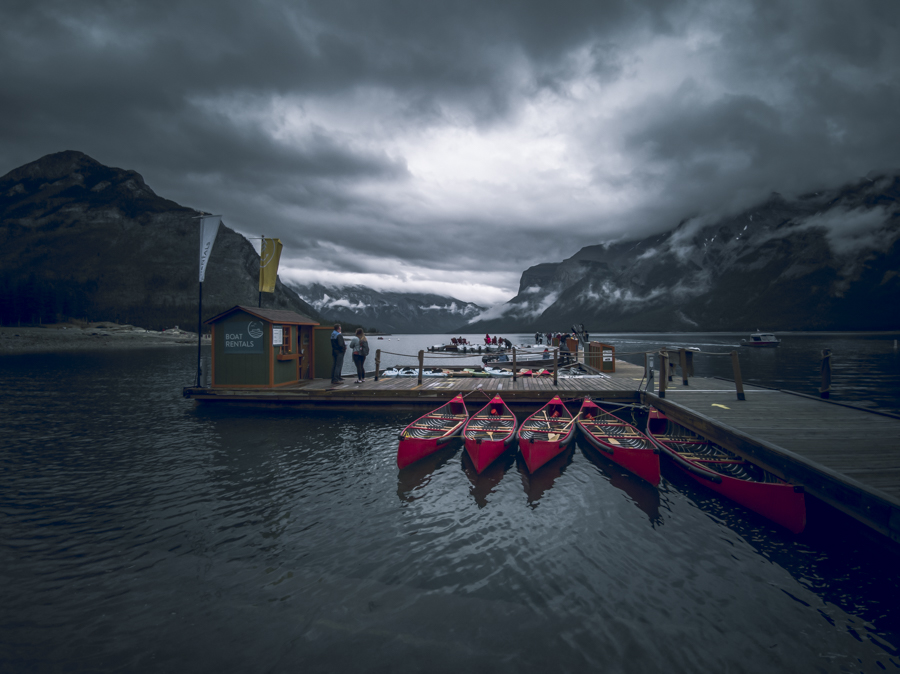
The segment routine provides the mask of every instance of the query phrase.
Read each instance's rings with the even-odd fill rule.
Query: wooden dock
[[[424,377],[420,385],[416,377],[382,377],[377,381],[368,377],[363,384],[356,384],[348,378],[346,382],[335,386],[325,379],[305,380],[297,384],[270,389],[244,388],[208,388],[186,387],[183,396],[208,403],[219,401],[298,405],[306,407],[373,407],[382,406],[399,407],[434,406],[459,394],[472,393],[471,400],[488,399],[475,393],[479,388],[489,395],[500,393],[511,407],[542,405],[557,395],[566,400],[590,396],[598,400],[629,402],[639,402],[638,386],[642,378],[644,368],[619,361],[615,373],[578,378],[559,378],[555,384],[552,377],[491,378],[487,377]]]
[[[650,391],[642,394],[642,401],[659,409],[675,421],[793,483],[803,485],[808,493],[859,520],[895,541],[900,543],[900,417],[780,390],[744,385],[745,400],[738,400],[734,383],[720,379],[692,378],[688,386],[669,383],[664,400]]]
[[[900,543],[900,418],[789,392],[749,385],[743,385],[744,400],[739,400],[733,382],[714,378],[692,378],[686,386],[677,381],[668,383],[665,399],[650,391],[641,391],[644,368],[617,360],[615,374],[558,380],[555,385],[551,377],[485,378],[423,378],[421,385],[415,377],[368,379],[362,384],[347,382],[334,386],[327,380],[314,380],[272,389],[185,387],[183,396],[200,401],[296,406],[301,409],[330,408],[389,407],[393,409],[435,407],[459,393],[468,394],[473,407],[488,399],[478,389],[489,395],[499,393],[516,412],[529,413],[556,395],[571,402],[589,395],[599,402],[641,402],[658,408],[677,422],[795,484],[803,485],[807,492]]]

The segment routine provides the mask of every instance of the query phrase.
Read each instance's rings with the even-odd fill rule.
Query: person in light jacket
[[[357,328],[355,332],[355,336],[351,338],[349,345],[351,352],[353,361],[357,371],[358,378],[355,383],[360,384],[364,382],[365,376],[365,369],[364,364],[369,351],[368,341],[362,328]]]

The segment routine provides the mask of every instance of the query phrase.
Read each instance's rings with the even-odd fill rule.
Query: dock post
[[[660,352],[660,377],[658,394],[660,398],[665,398],[666,385],[667,379],[667,373],[669,368],[668,357],[668,352],[663,348]]]
[[[737,399],[741,401],[745,400],[738,355],[738,352],[733,350],[731,354],[733,369],[734,379],[736,387]]]
[[[554,349],[554,360],[553,381],[554,385],[558,385],[558,349]]]
[[[822,349],[821,376],[821,385],[819,390],[821,398],[826,399],[830,398],[831,374],[831,357],[832,353],[830,349]]]
[[[379,381],[380,363],[380,358],[381,350],[376,348],[375,363],[375,378],[374,376],[375,381]]]
[[[513,381],[517,381],[517,376],[516,353],[516,347],[512,347],[512,353],[513,359],[512,363]]]
[[[645,359],[645,367],[644,376],[647,381],[645,388],[645,390],[653,390],[654,366],[653,357],[650,353],[646,352],[644,353]]]
[[[685,386],[689,385],[687,367],[687,362],[686,349],[680,347],[679,351],[680,365],[682,376],[682,384]]]
[[[421,385],[423,382],[423,376],[424,354],[424,350],[419,350],[418,355],[419,366],[418,371],[418,385]]]

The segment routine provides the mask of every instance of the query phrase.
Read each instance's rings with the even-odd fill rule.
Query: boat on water
[[[802,532],[805,527],[806,519],[804,488],[786,482],[771,473],[674,422],[658,410],[651,408],[648,423],[647,434],[657,445],[661,451],[681,469],[698,482],[796,533]]]
[[[521,367],[538,368],[553,368],[553,361],[552,357],[548,358],[532,353],[517,355],[516,362],[517,368]],[[483,364],[493,366],[511,367],[513,362],[512,355],[504,353],[499,355],[489,355],[481,357]],[[573,363],[570,352],[561,352],[556,363],[560,367]]]
[[[503,368],[496,368],[485,366],[484,371],[488,373],[491,377],[496,378],[510,378],[514,375],[511,370]]]
[[[499,457],[510,445],[515,437],[518,424],[517,419],[499,395],[495,395],[484,407],[469,418],[463,430],[463,436],[466,450],[473,462],[476,470],[479,474]]]
[[[418,368],[390,368],[382,372],[380,376],[385,377],[418,377]],[[448,374],[439,369],[426,369],[422,373],[423,377],[447,377]]]
[[[597,405],[589,397],[585,397],[576,423],[589,443],[607,458],[655,486],[660,482],[659,450],[653,441],[633,425]]]
[[[750,340],[742,339],[741,344],[742,346],[753,347],[776,347],[781,344],[781,340],[777,339],[775,335],[771,333],[765,333],[757,332],[750,335]]]
[[[464,368],[460,370],[450,370],[446,376],[462,378],[487,378],[491,377],[491,374],[481,369],[469,368]]]
[[[397,460],[398,468],[403,468],[435,452],[459,434],[468,419],[468,412],[462,395],[459,394],[445,404],[412,422],[400,433]]]
[[[519,446],[529,472],[533,472],[562,452],[574,437],[576,428],[575,419],[562,401],[559,396],[554,396],[546,405],[523,421],[518,432]]]

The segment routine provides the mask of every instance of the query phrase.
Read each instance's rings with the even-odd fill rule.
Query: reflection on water
[[[605,457],[588,442],[578,438],[578,445],[584,458],[595,466],[599,474],[609,481],[610,485],[626,494],[639,509],[646,514],[653,526],[664,524],[660,513],[660,494],[658,489],[644,480],[637,477],[614,462]]]
[[[0,359],[0,619],[0,672],[104,671],[457,671],[488,666],[495,671],[895,671],[900,668],[900,591],[898,551],[842,519],[810,510],[809,530],[795,537],[666,467],[659,490],[631,477],[582,443],[530,476],[513,449],[477,477],[460,442],[401,472],[396,467],[397,435],[415,413],[340,412],[200,406],[179,396],[196,363],[194,352],[179,350]]]
[[[506,473],[511,469],[516,460],[517,446],[514,440],[510,448],[509,448],[479,474],[476,470],[472,460],[467,452],[463,450],[461,468],[471,484],[470,493],[479,508],[487,507],[489,501],[488,497],[493,493]]]
[[[558,480],[571,462],[574,452],[574,444],[569,444],[562,452],[545,463],[533,473],[529,471],[521,452],[516,457],[516,463],[527,498],[527,503],[532,509],[536,508],[544,494],[553,487],[554,483]]]
[[[447,464],[460,449],[462,442],[457,438],[435,452],[404,468],[398,470],[397,489],[397,494],[401,501],[411,502],[425,495],[425,488],[430,482],[434,473]]]

